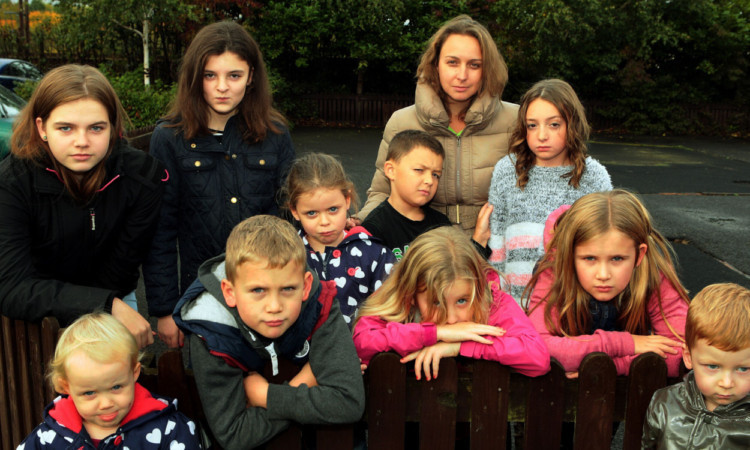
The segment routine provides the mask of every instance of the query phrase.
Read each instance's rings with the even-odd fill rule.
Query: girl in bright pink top
[[[637,355],[653,351],[666,359],[669,376],[677,376],[682,355],[682,346],[689,299],[675,272],[671,256],[672,248],[659,232],[652,227],[650,215],[636,196],[624,190],[587,194],[578,200],[565,212],[556,211],[551,214],[559,217],[546,245],[546,252],[539,264],[524,294],[527,299],[530,319],[548,346],[551,355],[562,364],[569,377],[576,377],[580,362],[590,352],[603,352],[612,357],[619,375],[627,375],[632,361]]]
[[[501,291],[499,275],[477,252],[467,236],[452,227],[441,227],[422,234],[414,240],[405,256],[396,266],[380,288],[368,298],[360,309],[353,336],[356,349],[364,365],[368,364],[372,357],[379,352],[394,351],[402,355],[402,363],[414,360],[417,380],[424,374],[427,380],[437,377],[440,358],[462,356],[496,361],[511,367],[528,376],[538,376],[548,372],[550,360],[546,346],[524,313],[511,296]]]

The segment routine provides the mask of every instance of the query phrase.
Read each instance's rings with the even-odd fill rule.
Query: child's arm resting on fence
[[[339,310],[338,302],[334,300],[327,320],[313,335],[310,341],[309,363],[318,385],[311,387],[304,385],[294,387],[288,384],[271,384],[268,389],[267,409],[269,418],[289,419],[304,424],[330,424],[355,422],[360,419],[364,411],[365,396],[359,361],[347,326]]]
[[[290,421],[270,418],[267,410],[259,407],[247,407],[244,385],[244,378],[242,369],[230,366],[222,359],[210,354],[204,342],[193,333],[189,338],[192,364],[200,398],[209,426],[222,448],[230,449],[237,448],[253,448],[267,441],[288,427]]]
[[[359,318],[354,328],[353,339],[358,354],[364,364],[369,364],[370,360],[378,353],[390,351],[395,351],[402,356],[405,356],[437,342],[437,330],[435,325],[431,323],[409,323],[405,324],[394,322],[388,322],[376,316],[364,316]]]
[[[511,296],[503,292],[498,291],[490,313],[489,324],[505,330],[505,334],[498,336],[486,336],[492,344],[482,344],[472,341],[462,342],[460,352],[462,356],[478,359],[492,360],[514,368],[521,374],[532,377],[542,375],[550,370],[550,356],[546,345],[523,311]]]

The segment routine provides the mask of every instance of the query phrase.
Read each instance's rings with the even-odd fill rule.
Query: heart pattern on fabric
[[[171,441],[169,449],[172,450],[185,450],[185,444],[175,441]]]
[[[165,432],[164,431],[165,436],[170,434],[173,429],[175,428],[176,424],[174,421],[170,420],[168,420],[166,425]]]
[[[362,251],[355,247],[353,247],[350,253],[352,256],[359,257],[363,255]]]
[[[354,298],[350,296],[349,296],[347,301],[348,305],[352,306],[356,306],[358,303],[358,301]]]
[[[346,283],[346,277],[338,277],[334,280],[337,286],[337,287],[342,288]]]
[[[146,440],[151,443],[158,444],[161,442],[161,436],[162,436],[161,432],[158,428],[156,429],[146,435]]]
[[[191,435],[195,435],[195,429],[196,427],[194,422],[192,421],[188,421],[187,424],[188,427],[191,434]]]
[[[356,270],[354,277],[360,279],[364,278],[365,276],[365,274],[363,270],[359,267],[357,267]]]
[[[37,435],[39,439],[41,444],[51,444],[54,440],[56,436],[56,432],[54,430],[50,430],[44,431],[38,430]]]
[[[339,267],[339,266],[341,262],[340,256],[339,258],[335,258],[330,261],[330,265],[334,267]]]

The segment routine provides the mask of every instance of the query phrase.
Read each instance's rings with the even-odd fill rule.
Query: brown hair
[[[734,283],[720,283],[707,286],[700,291],[693,299],[689,307],[685,329],[686,344],[689,349],[693,347],[699,339],[705,339],[709,345],[727,352],[736,352],[750,347],[750,290]]]
[[[244,220],[235,226],[227,239],[225,261],[226,278],[233,283],[237,269],[244,262],[267,261],[269,268],[280,268],[285,266],[290,262],[295,262],[301,267],[301,275],[306,269],[306,251],[302,240],[291,224],[277,217],[268,215],[257,215]]]
[[[385,160],[397,162],[417,147],[423,147],[445,160],[445,152],[443,146],[437,139],[427,132],[420,130],[405,130],[396,134],[390,142]]]
[[[272,106],[273,100],[269,82],[261,51],[258,45],[245,28],[231,21],[224,21],[208,25],[198,32],[187,49],[180,65],[177,96],[165,118],[171,122],[173,126],[182,128],[186,139],[191,139],[200,134],[208,134],[209,108],[203,97],[203,72],[209,57],[231,52],[247,63],[252,74],[251,84],[246,88],[244,97],[238,107],[238,115],[242,118],[243,139],[250,143],[263,140],[269,130],[275,133],[281,133],[279,125],[286,125],[286,119]]]
[[[648,334],[650,330],[648,303],[652,296],[656,296],[660,312],[664,317],[660,288],[663,276],[675,289],[685,302],[689,302],[686,291],[677,277],[671,257],[672,247],[652,225],[650,214],[635,195],[625,190],[617,189],[611,191],[588,194],[578,199],[557,221],[552,239],[523,294],[527,300],[542,272],[549,269],[555,274],[553,283],[547,295],[534,309],[543,305],[545,322],[549,331],[557,335],[574,336],[588,334],[590,326],[589,295],[580,284],[575,267],[575,247],[612,230],[617,230],[631,239],[636,250],[641,244],[647,244],[647,251],[640,265],[634,268],[628,287],[616,297],[619,312],[618,323],[622,329],[633,334]],[[552,318],[553,308],[558,311],[559,323],[555,323]],[[681,338],[663,317],[675,336]]]
[[[14,126],[11,142],[11,153],[18,158],[34,161],[39,164],[50,165],[56,171],[65,187],[76,202],[84,204],[91,200],[101,186],[106,176],[106,162],[113,149],[124,132],[124,126],[129,120],[115,91],[105,76],[95,68],[90,66],[70,64],[51,69],[42,79],[37,86]],[[94,167],[84,174],[75,173],[58,162],[51,153],[48,143],[40,138],[35,119],[40,118],[45,123],[54,109],[63,104],[83,99],[92,99],[101,104],[107,112],[110,125],[110,141],[106,156]]]
[[[538,82],[527,91],[521,99],[518,118],[510,139],[509,153],[516,155],[515,169],[517,178],[517,186],[523,190],[529,180],[529,172],[535,163],[536,156],[527,144],[527,125],[526,116],[530,103],[538,99],[542,99],[552,104],[558,111],[566,125],[566,138],[565,149],[569,159],[573,164],[572,170],[562,176],[569,179],[569,185],[577,189],[586,166],[585,161],[588,154],[586,143],[590,134],[590,127],[587,121],[584,108],[574,90],[567,82],[557,79],[546,79]]]
[[[344,197],[351,199],[351,208],[356,211],[358,199],[354,184],[347,176],[343,167],[337,158],[331,155],[320,153],[308,153],[296,159],[291,166],[282,195],[286,198],[287,207],[296,209],[296,204],[301,195],[319,188],[332,189],[340,189]]]
[[[470,36],[475,38],[479,43],[482,53],[482,72],[481,85],[475,97],[486,95],[500,99],[504,88],[508,81],[508,69],[503,57],[488,30],[482,25],[467,15],[460,15],[445,23],[430,39],[420,61],[417,72],[418,83],[424,83],[429,84],[443,102],[444,106],[446,102],[446,96],[440,84],[438,66],[441,50],[447,38],[454,34]],[[460,119],[464,117],[474,98],[460,115]]]

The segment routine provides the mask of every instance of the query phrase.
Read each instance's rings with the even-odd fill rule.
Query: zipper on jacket
[[[461,187],[461,136],[457,136],[456,165],[456,205],[460,204],[462,199],[461,190],[460,185]],[[460,223],[460,218],[457,206],[456,211],[456,223]],[[446,198],[446,205],[448,202]]]
[[[94,208],[90,208],[89,211],[91,227],[91,231],[95,231],[96,227],[95,210]]]

